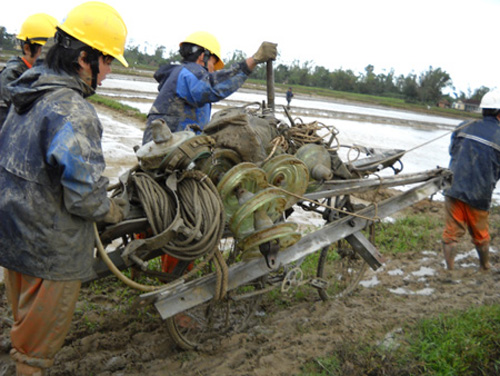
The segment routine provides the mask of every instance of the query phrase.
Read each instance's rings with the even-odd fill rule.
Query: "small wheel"
[[[327,246],[322,249],[319,257],[317,271],[317,277],[327,281],[328,285],[324,288],[318,288],[319,297],[324,301],[335,298],[338,298],[350,295],[356,288],[366,272],[368,264],[355,252],[345,240],[341,240],[337,242],[337,249],[331,246]]]
[[[264,289],[264,277],[228,292],[226,297],[219,301],[213,300],[190,309],[167,319],[167,328],[170,335],[177,345],[182,349],[187,350],[210,351],[217,348],[223,338],[230,333],[236,333],[245,330],[250,323],[261,302],[262,293],[258,291]],[[239,261],[238,257],[223,252],[226,259]],[[204,271],[204,273],[212,272],[211,268]],[[240,252],[233,245],[234,252]]]

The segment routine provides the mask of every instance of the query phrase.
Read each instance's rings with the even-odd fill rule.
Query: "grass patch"
[[[342,369],[341,364],[341,360],[335,354],[330,357],[323,358],[323,357],[316,358],[312,360],[303,366],[303,371],[298,376],[320,376],[341,375],[341,371]]]
[[[381,222],[376,225],[375,238],[375,244],[382,253],[390,253],[394,254],[408,251],[409,249],[418,250],[433,249],[440,240],[443,228],[442,220],[437,218],[420,215],[409,215],[403,218],[398,219],[393,223],[385,222]]]
[[[423,374],[446,375],[500,375],[500,305],[475,307],[465,312],[457,312],[441,315],[436,318],[423,320],[409,333],[408,338],[410,345],[409,352],[415,356],[415,360],[423,364],[422,369]]]
[[[140,109],[123,104],[118,101],[96,94],[88,98],[89,102],[96,104],[102,105],[119,112],[126,115],[131,116],[143,121],[146,121],[148,115],[141,113]]]
[[[397,338],[399,346],[387,348],[371,343],[359,343],[343,342],[337,347],[337,351],[329,356],[314,358],[305,363],[299,376],[314,376],[355,374],[360,375],[428,375],[471,376],[476,375],[491,376],[500,374],[500,305],[473,307],[465,312],[458,311],[419,321],[413,326],[406,327],[404,333]]]

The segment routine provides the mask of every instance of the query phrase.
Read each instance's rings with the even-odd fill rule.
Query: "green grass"
[[[95,94],[87,99],[92,103],[99,104],[120,112],[125,114],[136,118],[140,120],[146,120],[147,116],[146,114],[141,113],[139,109],[123,104],[118,101]]]
[[[457,375],[463,376],[476,375],[492,376],[500,374],[500,304],[475,307],[462,311],[453,311],[409,323],[398,333],[394,336],[395,346],[385,347],[376,342],[378,334],[368,335],[364,338],[355,337],[343,339],[332,353],[319,357],[304,359],[304,363],[298,376],[317,376],[353,374],[358,375],[434,375],[438,376]],[[376,244],[384,252],[405,252],[409,250],[428,249],[440,239],[442,228],[442,219],[423,213],[409,215],[392,223],[378,223],[376,231]],[[91,294],[82,294],[82,302],[74,317],[81,319],[78,329],[89,334],[100,330],[101,321],[116,312],[126,312],[131,306],[138,293],[111,276],[92,283],[89,287]],[[266,301],[275,310],[287,308],[297,302],[309,299],[317,300],[317,292],[309,286],[302,286],[288,294],[284,294],[277,288],[266,296]],[[157,312],[149,306],[138,311],[135,320],[128,325],[138,325],[159,320]],[[301,266],[305,278],[315,275],[319,251],[305,258]],[[112,310],[86,298],[96,295],[108,296],[112,293],[117,296],[116,305]],[[299,322],[294,330],[299,334],[307,333],[311,328]],[[500,207],[492,207],[492,214],[498,215]],[[154,261],[152,267],[159,267]],[[94,322],[94,317],[101,318]]]
[[[312,360],[304,365],[303,370],[299,375],[302,376],[322,376],[341,375],[341,362],[339,358],[334,354],[333,356],[324,358],[322,357],[316,358]]]
[[[404,331],[397,340],[401,346],[397,348],[384,349],[377,345],[364,343],[343,343],[336,352],[327,356],[315,358],[306,362],[298,376],[310,376],[343,375],[345,370],[351,369],[355,365],[356,375],[413,375],[446,376],[473,376],[478,375],[491,376],[500,374],[500,305],[473,307],[463,312],[457,311],[422,320],[411,326],[407,326]]]
[[[407,337],[410,344],[409,353],[414,355],[416,361],[422,363],[422,370],[423,374],[442,375],[495,375],[500,374],[500,305],[473,307],[465,312],[455,312],[441,315],[437,317],[420,321],[416,327],[411,329]]]
[[[432,249],[440,239],[442,231],[442,224],[438,219],[431,217],[427,217],[423,215],[411,215],[397,220],[394,223],[382,222],[376,225],[375,243],[381,253],[391,253],[393,254],[405,252],[410,249],[419,250]]]

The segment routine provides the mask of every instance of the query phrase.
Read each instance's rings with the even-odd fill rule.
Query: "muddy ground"
[[[306,294],[300,298],[292,298],[285,295],[261,308],[255,322],[244,332],[231,334],[224,338],[219,347],[206,353],[180,350],[168,335],[166,325],[152,306],[136,310],[129,308],[136,294],[124,293],[124,287],[111,276],[101,288],[83,287],[71,330],[52,368],[46,374],[50,376],[73,375],[77,376],[100,375],[185,375],[278,376],[299,374],[305,362],[337,352],[342,354],[342,359],[352,359],[343,363],[342,375],[355,375],[364,374],[356,365],[360,354],[353,351],[360,342],[390,346],[400,339],[405,326],[420,319],[484,304],[500,303],[500,273],[481,274],[477,272],[477,258],[467,238],[460,245],[460,253],[457,259],[457,270],[451,273],[445,270],[438,241],[427,249],[409,249],[405,254],[387,255],[384,266],[378,272],[368,271],[359,287],[352,296],[328,302],[322,302],[313,288],[306,289]],[[0,284],[0,375],[14,375],[14,367],[7,354],[10,348],[8,321],[10,317],[3,286]],[[442,203],[426,200],[404,211],[402,216],[415,211],[442,218]],[[494,216],[491,222],[493,264],[500,264],[500,218]]]

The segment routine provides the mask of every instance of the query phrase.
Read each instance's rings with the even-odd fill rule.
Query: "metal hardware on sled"
[[[368,225],[369,221],[360,217],[347,216],[326,225],[320,229],[301,238],[298,242],[277,254],[276,266],[287,265],[308,255],[338,240],[359,232]],[[145,299],[154,304],[161,316],[165,319],[190,308],[212,299],[215,280],[214,276],[208,276],[183,284],[170,289],[141,295],[140,299]],[[451,179],[451,171],[444,169],[421,175],[421,183],[411,189],[396,196],[378,203],[377,207],[369,206],[356,213],[366,217],[373,217],[376,213],[379,218],[384,218],[393,214],[400,210],[424,199],[449,186]],[[228,291],[270,273],[264,258],[256,258],[237,263],[229,267]],[[411,176],[409,180],[415,184],[415,177]]]

